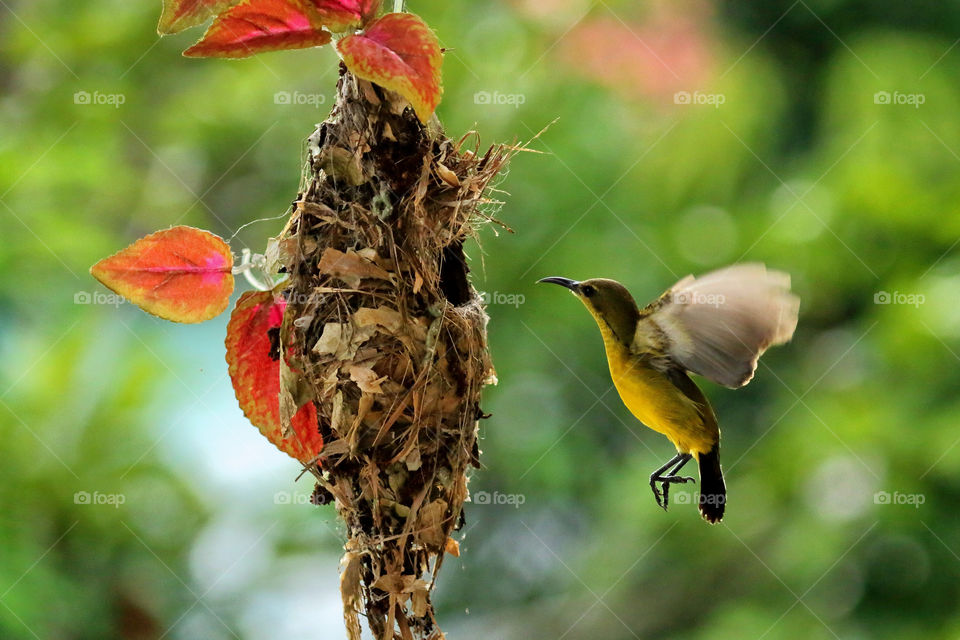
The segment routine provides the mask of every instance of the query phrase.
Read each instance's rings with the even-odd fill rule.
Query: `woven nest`
[[[336,103],[329,117],[308,140],[309,171],[292,216],[277,244],[281,263],[291,279],[284,293],[288,302],[280,335],[287,357],[282,369],[281,414],[286,421],[304,403],[314,401],[325,446],[319,464],[309,469],[317,478],[314,502],[334,502],[348,533],[340,582],[349,637],[360,638],[360,614],[378,639],[442,638],[431,604],[431,593],[445,553],[460,552],[450,534],[463,525],[463,503],[468,499],[467,468],[480,466],[477,433],[482,387],[496,381],[486,342],[486,312],[469,279],[462,243],[489,217],[482,213],[494,178],[502,170],[514,149],[497,145],[484,153],[464,148],[469,136],[456,142],[445,137],[435,119],[424,127],[403,99],[341,70]]]

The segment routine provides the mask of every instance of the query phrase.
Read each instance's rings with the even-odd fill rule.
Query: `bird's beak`
[[[562,277],[547,277],[538,281],[538,283],[550,283],[559,285],[569,289],[576,294],[579,288],[580,282],[570,279]]]

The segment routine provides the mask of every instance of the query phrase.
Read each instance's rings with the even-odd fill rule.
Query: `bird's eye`
[[[581,290],[584,295],[588,297],[593,296],[596,292],[596,288],[591,285],[587,285],[583,287],[582,286]]]

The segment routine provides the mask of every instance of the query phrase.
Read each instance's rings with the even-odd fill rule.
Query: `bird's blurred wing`
[[[642,311],[633,348],[639,353],[652,351],[651,344],[664,350],[671,360],[680,366],[720,384],[733,388],[745,385],[753,376],[759,357],[768,347],[790,341],[798,321],[799,298],[790,292],[790,277],[786,273],[769,270],[761,263],[735,265],[709,273],[699,278],[688,276],[680,281],[656,301]]]

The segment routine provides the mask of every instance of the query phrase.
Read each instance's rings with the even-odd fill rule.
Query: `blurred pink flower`
[[[556,21],[556,19],[576,19],[586,11],[589,5],[585,0],[512,0],[517,9],[528,17],[542,21]]]
[[[668,102],[676,91],[692,91],[708,85],[714,73],[716,45],[704,25],[711,12],[709,3],[698,4],[702,10],[690,11],[690,4],[682,14],[677,9],[664,5],[654,10],[642,20],[631,23],[615,15],[586,18],[563,38],[558,47],[562,62],[593,80],[630,98],[652,98]]]

